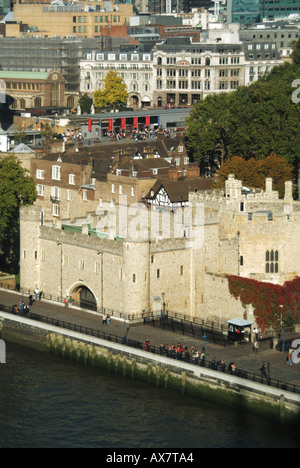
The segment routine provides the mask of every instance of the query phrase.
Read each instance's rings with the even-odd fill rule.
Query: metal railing
[[[237,368],[233,371],[229,371],[229,365],[227,368],[223,366],[221,362],[214,363],[205,359],[195,359],[187,354],[184,359],[175,351],[171,352],[160,347],[150,345],[149,352],[155,354],[159,354],[176,360],[211,369],[217,372],[224,373],[229,373],[243,379],[251,381],[265,384],[269,386],[294,393],[300,394],[300,386],[290,383],[281,381],[277,379],[272,379],[265,374],[257,374]],[[0,304],[0,310],[17,315],[27,316],[28,318],[76,332],[121,344],[138,349],[143,350],[145,349],[145,344],[139,341],[130,339],[102,331],[93,329],[89,327],[83,326],[30,312],[22,314],[14,313],[13,309],[7,306]]]

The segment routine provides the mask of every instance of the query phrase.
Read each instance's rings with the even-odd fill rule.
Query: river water
[[[6,364],[0,364],[0,448],[137,448],[164,448],[168,449],[189,448],[300,448],[299,432],[287,431],[263,419],[231,410],[168,390],[161,389],[142,383],[110,374],[103,370],[93,368],[67,361],[46,353],[40,353],[14,344],[6,343],[7,349]]]

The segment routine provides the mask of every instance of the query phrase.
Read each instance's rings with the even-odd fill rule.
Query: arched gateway
[[[95,311],[97,311],[97,301],[94,295],[90,289],[84,285],[78,285],[70,292],[70,296],[75,305],[77,305],[83,308]]]

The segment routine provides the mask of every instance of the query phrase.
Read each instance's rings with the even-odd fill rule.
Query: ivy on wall
[[[281,320],[286,321],[291,318],[293,322],[300,318],[300,277],[295,277],[292,281],[288,281],[281,285],[264,282],[238,276],[228,275],[229,289],[230,293],[236,300],[240,299],[244,307],[251,304],[253,308],[255,319],[257,324],[262,331],[266,330],[268,327],[279,328]]]

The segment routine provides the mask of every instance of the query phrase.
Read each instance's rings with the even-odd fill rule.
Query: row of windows
[[[52,180],[62,181],[61,180],[61,167],[59,166],[52,166]],[[40,180],[44,180],[44,176],[45,176],[44,170],[36,170],[36,178]],[[69,174],[69,184],[71,185],[75,185],[75,175],[73,174]]]
[[[156,278],[159,279],[161,278],[161,269],[156,269]],[[184,267],[185,266],[181,265],[179,271],[179,275],[182,276],[183,276],[184,272]],[[137,275],[135,274],[133,274],[132,279],[133,282],[135,283],[137,279]],[[147,281],[147,273],[145,273],[145,281]]]
[[[135,188],[133,185],[131,188],[131,196],[133,196],[134,197],[136,193]],[[123,186],[121,185],[119,185],[118,192],[121,196],[123,193]],[[116,192],[116,188],[115,184],[112,184],[112,188],[111,191],[114,195]],[[119,174],[118,173],[117,171],[117,174],[118,175],[121,175]]]
[[[275,273],[279,273],[279,254],[278,250],[267,250],[265,256],[265,272],[266,274]],[[243,256],[240,256],[240,265],[243,266],[244,264],[244,260]]]
[[[6,89],[19,90],[28,90],[39,91],[40,89],[40,84],[38,83],[26,83],[6,82]]]
[[[115,15],[108,17],[110,16],[104,15],[106,16],[94,16],[94,20],[97,24],[98,22],[103,23],[103,22],[107,23],[110,21],[117,22],[121,22],[121,19],[119,15]],[[87,16],[73,16],[73,23],[87,23]]]
[[[227,63],[235,64],[239,64],[240,62],[240,57],[220,57],[219,60],[219,64],[229,64]],[[166,64],[169,65],[176,65],[178,61],[178,57],[167,57],[166,60]],[[191,65],[201,65],[203,60],[199,57],[193,57],[189,60],[191,60]],[[210,66],[212,60],[208,57],[206,57],[204,61],[205,66]],[[157,59],[157,65],[161,66],[163,64],[163,60],[160,56]]]
[[[51,187],[51,199],[54,203],[55,202],[61,201],[61,191],[60,187]],[[41,184],[37,184],[37,192],[38,196],[42,196],[42,198],[45,194],[45,186]],[[88,199],[88,192],[85,188],[82,191],[82,199],[85,201],[89,200]],[[71,201],[72,197],[72,191],[68,189],[67,192],[67,201]]]

